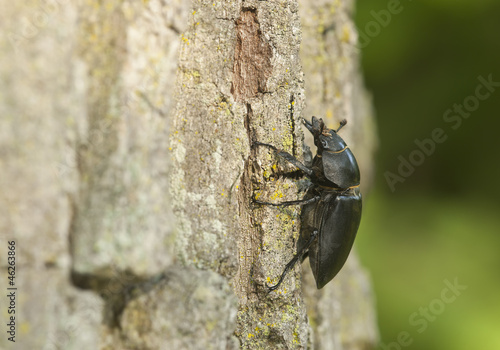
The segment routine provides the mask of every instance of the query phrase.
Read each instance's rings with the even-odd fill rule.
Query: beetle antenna
[[[344,119],[340,121],[340,124],[337,130],[334,131],[337,133],[338,133],[338,131],[344,127],[347,123],[347,121],[348,120]]]

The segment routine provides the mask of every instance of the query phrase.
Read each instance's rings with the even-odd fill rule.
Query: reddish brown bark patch
[[[236,100],[241,102],[246,101],[260,93],[265,92],[267,81],[272,71],[271,61],[272,53],[271,47],[262,37],[262,35],[255,10],[243,10],[240,17],[236,22],[237,39],[236,43],[233,73],[232,93]]]

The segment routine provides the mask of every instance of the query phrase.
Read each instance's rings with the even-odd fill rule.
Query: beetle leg
[[[298,169],[290,172],[284,173],[282,175],[284,178],[299,179],[303,178],[305,174],[304,173],[302,170]]]
[[[313,170],[307,167],[292,155],[286,152],[276,148],[275,146],[268,144],[256,141],[254,143],[253,141],[253,146],[264,146],[270,148],[274,151],[275,151],[277,155],[283,158],[301,170],[306,174],[309,176],[313,176]]]
[[[321,199],[321,195],[320,197],[319,195],[312,198],[299,200],[281,202],[279,203],[275,203],[260,201],[253,198],[253,202],[258,204],[265,205],[269,205],[279,207],[284,207],[294,205],[306,205],[312,203],[313,203]]]
[[[272,291],[277,289],[283,281],[283,280],[285,276],[302,257],[308,250],[310,246],[314,241],[316,238],[318,234],[318,230],[314,230],[311,234],[309,240],[306,244],[292,259],[285,267],[285,268],[277,284],[273,286],[268,286],[270,285],[265,284],[268,289],[269,289],[268,293]]]

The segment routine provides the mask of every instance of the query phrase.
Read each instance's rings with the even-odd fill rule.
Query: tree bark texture
[[[252,197],[275,202],[300,198],[297,181],[282,175],[296,169],[265,149],[251,148],[252,141],[268,142],[303,160],[304,138],[300,118],[323,117],[332,128],[344,117],[349,123],[341,132],[359,160],[365,193],[372,179],[375,130],[370,104],[359,73],[356,31],[352,22],[352,1],[301,0],[263,1],[97,0],[75,1],[2,2],[0,52],[1,115],[0,232],[3,244],[15,238],[18,249],[19,320],[17,336],[23,348],[58,349],[370,349],[378,339],[369,280],[353,252],[342,272],[322,290],[317,290],[307,262],[291,271],[280,288],[269,294],[264,284],[275,283],[294,252],[300,228],[299,207],[278,209],[253,205]],[[7,349],[10,343],[2,336],[0,346]]]

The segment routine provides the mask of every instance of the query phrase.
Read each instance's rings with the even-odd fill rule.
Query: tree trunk
[[[300,227],[299,208],[276,209],[252,205],[252,196],[271,201],[299,199],[297,181],[281,176],[296,169],[267,151],[249,147],[256,140],[278,146],[302,160],[305,143],[300,118],[323,117],[332,128],[344,117],[349,121],[342,134],[359,159],[365,193],[372,177],[375,136],[371,110],[358,69],[357,35],[351,19],[351,1],[207,1],[155,0],[135,2],[125,0],[72,2],[34,1],[29,5],[6,3],[0,24],[7,34],[1,46],[2,110],[1,192],[3,245],[15,238],[18,249],[19,321],[17,335],[26,348],[105,349],[369,349],[378,339],[369,280],[352,253],[342,272],[322,290],[317,291],[307,262],[291,271],[280,288],[269,294],[264,284],[275,282],[294,253]],[[10,342],[3,337],[0,341],[2,349]],[[40,295],[39,285],[50,286]]]

